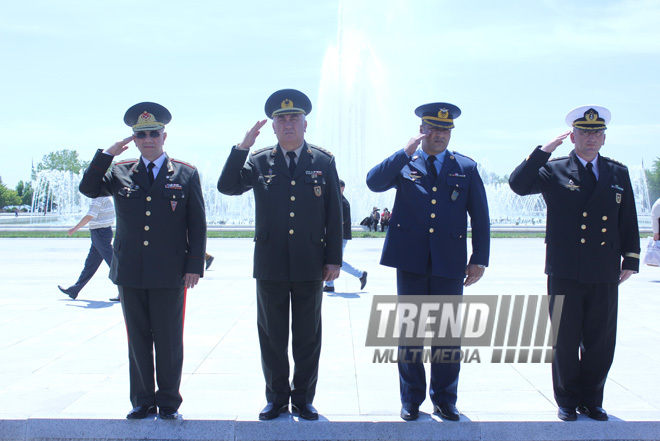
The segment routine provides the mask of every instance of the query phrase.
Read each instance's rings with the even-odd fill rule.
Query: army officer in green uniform
[[[247,132],[243,141],[232,148],[218,182],[218,191],[228,195],[239,195],[250,190],[254,191],[256,214],[254,265],[253,274],[257,281],[258,330],[268,403],[258,417],[263,420],[271,420],[287,409],[290,400],[294,412],[298,412],[302,419],[318,419],[318,413],[312,405],[317,381],[321,342],[321,308],[323,281],[331,281],[338,277],[342,260],[342,220],[341,195],[333,153],[305,142],[306,117],[312,109],[311,101],[300,91],[285,88],[269,96],[265,106],[266,115],[273,120],[272,126],[278,141],[277,145],[249,152],[266,121],[259,121]],[[289,308],[291,312],[292,353],[295,365],[291,384],[289,380],[288,342],[289,334]]]
[[[204,204],[198,171],[191,165],[168,157],[163,148],[166,137],[165,126],[171,119],[170,111],[157,103],[145,102],[131,107],[124,116],[125,123],[132,127],[134,134],[116,143],[105,151],[99,150],[81,180],[80,191],[88,197],[112,196],[115,203],[117,223],[110,277],[118,287],[128,335],[129,352],[130,396],[133,407],[127,419],[143,419],[157,412],[162,419],[176,419],[182,398],[179,392],[183,359],[183,328],[186,288],[193,288],[203,274],[206,238],[206,224]],[[108,170],[114,157],[124,152],[131,141],[135,141],[142,157],[116,163]],[[154,347],[156,366],[157,392],[154,381]]]

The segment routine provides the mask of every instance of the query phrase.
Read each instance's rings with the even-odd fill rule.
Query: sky
[[[296,2],[126,1],[98,2],[66,0],[4,3],[0,23],[0,150],[0,177],[9,188],[30,179],[30,170],[49,152],[65,149],[77,150],[81,159],[90,160],[97,150],[131,134],[123,122],[124,111],[137,102],[154,101],[166,106],[173,115],[165,148],[170,156],[193,163],[206,173],[218,175],[230,149],[256,121],[264,119],[263,103],[273,91],[292,87],[307,93],[315,106],[308,118],[307,140],[336,153],[340,171],[348,170],[346,149],[359,152],[355,173],[360,175],[403,146],[420,128],[413,110],[421,104],[443,100],[462,108],[449,148],[470,156],[491,173],[508,175],[533,149],[569,129],[563,121],[568,111],[580,105],[599,104],[613,112],[602,153],[627,164],[650,166],[659,155],[660,122],[656,114],[660,100],[660,2],[649,0],[606,0],[593,3],[564,0],[522,1],[369,0]],[[255,147],[274,145],[275,137],[267,124]],[[334,130],[364,133],[344,145],[341,138],[329,133]],[[559,156],[571,151],[570,141],[556,150]],[[138,157],[137,148],[131,147],[125,157]]]

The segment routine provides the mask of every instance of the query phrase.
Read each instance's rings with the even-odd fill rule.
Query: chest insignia
[[[318,177],[323,175],[323,172],[321,171],[317,171],[307,170],[305,171],[306,175],[310,175],[313,179],[317,179]]]
[[[580,188],[578,184],[577,186],[572,179],[569,179],[568,183],[564,186],[567,188],[572,191],[574,191]]]
[[[623,188],[616,184],[612,185],[611,184],[611,188],[612,188],[619,191],[623,192],[624,190]]]
[[[450,199],[451,197],[451,201],[456,201],[459,195],[459,192],[457,190],[453,190]]]
[[[164,187],[167,189],[181,190],[182,188],[183,187],[179,184],[177,183],[170,183],[165,185]]]
[[[270,184],[272,180],[276,175],[272,173],[272,169],[269,169],[268,174],[269,175],[264,175],[265,180],[266,178],[266,183]]]
[[[412,170],[408,176],[413,182],[416,182],[416,180],[421,178],[421,176],[418,171],[414,170]]]
[[[317,197],[321,197],[322,195],[322,191],[321,186],[315,186],[314,189],[314,193]]]
[[[621,203],[622,198],[622,194],[620,193],[616,193],[616,203],[619,204]]]
[[[170,201],[172,211],[174,212],[177,206],[178,202],[179,201]]]

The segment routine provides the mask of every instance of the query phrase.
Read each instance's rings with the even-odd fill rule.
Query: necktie
[[[289,158],[289,171],[291,176],[293,176],[296,166],[296,156],[295,152],[291,151],[287,152],[287,154]]]
[[[434,181],[437,179],[438,175],[437,170],[435,164],[436,159],[437,159],[434,155],[430,155],[428,158],[428,173]]]
[[[594,171],[593,170],[593,164],[590,162],[589,161],[586,165],[586,169],[589,175],[594,183],[597,183],[597,179]]]
[[[155,166],[156,165],[152,162],[151,162],[147,165],[148,171],[148,177],[150,184],[154,184],[153,183],[155,179],[153,169]]]

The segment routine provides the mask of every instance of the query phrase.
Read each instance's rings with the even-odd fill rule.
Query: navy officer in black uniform
[[[250,190],[254,191],[256,215],[254,265],[253,274],[257,281],[258,330],[268,403],[258,417],[263,420],[272,420],[288,409],[289,400],[302,419],[318,419],[318,414],[312,404],[316,387],[321,346],[321,307],[323,282],[338,278],[342,260],[342,211],[339,185],[334,156],[329,152],[304,141],[307,119],[312,107],[310,100],[301,91],[286,89],[272,93],[265,105],[265,112],[273,121],[272,125],[278,141],[277,145],[249,152],[266,121],[259,121],[247,132],[243,141],[232,148],[218,182],[218,191],[228,195],[238,195]],[[291,384],[289,384],[288,340],[289,334],[289,308],[291,312],[292,349],[295,365]]]
[[[125,123],[133,128],[134,134],[104,150],[97,152],[80,183],[80,191],[88,197],[113,196],[115,205],[117,221],[110,278],[118,287],[128,335],[129,351],[130,397],[133,407],[127,419],[142,419],[157,412],[162,419],[176,419],[182,398],[179,392],[183,359],[183,328],[186,290],[195,286],[203,274],[206,238],[206,222],[204,204],[198,171],[191,165],[168,157],[163,148],[166,137],[165,126],[171,119],[170,111],[157,103],[143,102],[131,107],[124,116]],[[113,158],[127,150],[130,141],[135,142],[141,154],[140,158],[115,163],[109,171]],[[154,347],[155,351],[157,392],[154,380]]]
[[[565,120],[573,129],[559,136],[545,145],[537,147],[512,173],[509,180],[510,187],[519,195],[542,193],[547,206],[546,243],[546,259],[545,272],[548,276],[548,290],[552,312],[557,296],[563,296],[563,304],[552,365],[554,394],[558,407],[558,417],[565,421],[577,420],[576,410],[595,420],[608,420],[608,415],[602,407],[604,385],[614,357],[617,320],[618,286],[639,270],[640,242],[634,196],[628,170],[623,164],[600,155],[599,151],[605,142],[605,131],[610,119],[610,112],[601,106],[583,106],[570,111]],[[569,155],[550,160],[550,156],[569,134],[575,149]]]
[[[419,134],[412,138],[406,146],[373,168],[367,175],[367,184],[372,191],[381,192],[396,187],[396,196],[380,264],[397,268],[397,295],[462,295],[464,287],[475,283],[482,277],[489,260],[490,238],[489,218],[486,193],[475,162],[466,156],[447,150],[455,120],[461,112],[457,106],[447,103],[431,103],[419,107],[414,111],[422,120]],[[419,407],[426,397],[425,371],[421,358],[412,356],[419,347],[409,346],[403,342],[398,350],[408,350],[406,358],[399,361],[400,391],[402,404],[401,417],[405,420],[416,420],[419,415]],[[435,409],[443,418],[454,421],[461,419],[456,405],[460,363],[431,363],[430,396]],[[472,237],[472,254],[468,262],[467,253],[467,214],[471,217]],[[431,351],[438,351],[440,347],[433,346]]]

